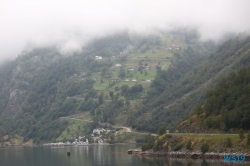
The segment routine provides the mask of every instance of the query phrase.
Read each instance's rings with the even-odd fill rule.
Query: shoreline
[[[62,144],[58,145],[44,144],[36,145],[38,144],[10,144],[0,145],[0,147],[77,147],[86,146],[90,146],[94,145],[94,146],[98,145],[100,146],[115,145],[120,145],[135,144],[142,144],[140,143],[113,143],[115,144],[104,143],[100,144],[96,143],[93,143],[89,144],[84,144],[74,145]]]
[[[200,152],[180,152],[176,151],[178,152],[171,151],[173,152],[159,151],[153,152],[152,150],[146,151],[141,151],[141,149],[131,149],[127,151],[127,154],[139,156],[152,157],[161,157],[176,158],[180,158],[197,159],[224,159],[224,156],[245,156],[245,160],[243,161],[250,161],[250,154],[248,153],[242,153],[238,152],[234,153],[229,153],[223,152],[225,153],[220,153],[210,152],[203,154]]]

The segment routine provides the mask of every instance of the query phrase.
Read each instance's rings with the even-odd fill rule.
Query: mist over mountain
[[[0,60],[14,58],[23,50],[30,50],[34,48],[38,48],[52,46],[56,47],[59,52],[65,55],[81,52],[84,45],[93,39],[105,36],[121,31],[126,30],[132,33],[157,33],[157,30],[170,30],[182,27],[190,29],[197,29],[200,35],[201,40],[211,39],[218,40],[227,32],[233,33],[237,33],[248,30],[250,26],[249,20],[250,2],[246,0],[237,1],[231,0],[210,1],[204,0],[199,1],[197,0],[184,1],[179,0],[175,1],[166,1],[160,0],[156,2],[148,0],[144,1],[133,1],[129,0],[125,1],[117,1],[111,0],[105,1],[92,1],[84,2],[76,0],[70,2],[65,0],[60,1],[56,0],[52,1],[45,0],[17,2],[13,0],[3,0],[1,4],[0,24],[1,22],[0,33],[1,39]]]

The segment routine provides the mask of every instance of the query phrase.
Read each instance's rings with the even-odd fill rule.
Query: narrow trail
[[[88,122],[92,123],[93,121],[81,119],[76,118],[64,117],[60,117],[59,119],[73,120],[81,121]]]
[[[81,100],[85,100],[84,97],[72,96],[74,97],[67,97],[67,99],[74,99]],[[131,104],[137,104],[141,102],[140,100],[127,100],[130,101]],[[103,99],[103,101],[110,102],[112,102],[112,100],[107,99]],[[92,98],[92,100],[97,101],[98,101],[98,99]],[[126,102],[125,100],[124,102]]]
[[[152,81],[151,80],[149,81],[138,80],[134,81],[130,80],[121,80],[118,78],[112,78],[114,79],[110,78],[111,79],[103,78],[94,78],[92,79],[97,80],[101,81],[99,80],[108,81],[114,81],[115,80],[117,82],[132,82],[137,83],[135,82],[140,83],[151,83]]]
[[[127,58],[127,60],[158,60],[165,61],[169,61],[174,58],[170,57],[166,58],[158,57],[146,57],[148,58],[144,57],[138,57],[134,58]]]

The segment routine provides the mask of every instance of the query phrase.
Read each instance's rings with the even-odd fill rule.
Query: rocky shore
[[[161,157],[178,158],[183,158],[200,159],[224,159],[224,156],[245,156],[245,161],[250,161],[250,154],[248,153],[219,153],[211,152],[203,154],[200,152],[183,152],[179,151],[175,152],[158,151],[154,152],[153,150],[143,151],[140,150],[142,149],[131,149],[127,151],[128,154],[142,156],[157,157]]]

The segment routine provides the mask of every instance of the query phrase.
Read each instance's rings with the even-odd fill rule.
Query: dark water
[[[95,145],[90,146],[70,147],[10,147],[0,148],[0,166],[138,166],[142,165],[149,166],[189,166],[218,166],[245,165],[250,166],[250,163],[232,163],[224,162],[221,160],[203,160],[181,159],[168,159],[164,157],[140,157],[126,154],[127,149],[136,148],[140,145],[105,145],[101,146]],[[68,151],[72,154],[69,158],[67,155]]]

